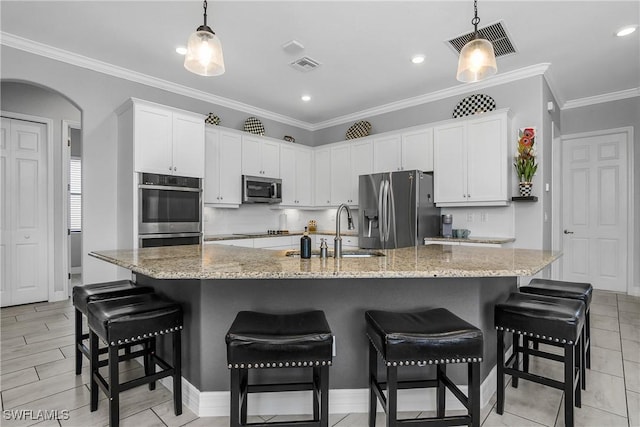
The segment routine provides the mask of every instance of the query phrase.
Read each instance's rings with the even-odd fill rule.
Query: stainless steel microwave
[[[281,203],[282,199],[282,180],[275,178],[261,177],[242,175],[243,193],[242,203],[267,203],[272,204]]]

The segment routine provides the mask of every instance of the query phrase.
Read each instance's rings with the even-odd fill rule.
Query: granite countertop
[[[510,237],[477,237],[473,237],[465,238],[458,238],[436,237],[427,237],[423,240],[434,241],[459,242],[477,243],[498,244],[502,244],[514,242],[516,238]]]
[[[302,236],[304,231],[291,231],[285,234],[268,234],[267,232],[263,232],[228,234],[206,235],[203,237],[203,241],[210,242],[226,240],[248,239],[276,237],[293,236]],[[320,230],[318,231],[308,233],[311,235],[335,235],[335,231]],[[358,236],[358,232],[354,230],[341,230],[341,236]]]
[[[532,276],[558,258],[562,253],[536,250],[505,248],[483,248],[434,244],[407,248],[380,250],[385,256],[366,258],[321,259],[317,257],[306,259],[285,256],[287,250],[271,250],[219,245],[196,245],[150,248],[131,250],[110,250],[91,252],[91,256],[144,275],[159,279],[237,279],[364,278],[413,278],[458,277],[527,276]]]

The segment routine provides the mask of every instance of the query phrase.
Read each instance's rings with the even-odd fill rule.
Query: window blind
[[[82,166],[81,158],[70,158],[70,165],[69,190],[69,229],[72,231],[81,231],[82,227],[82,190],[81,186]]]

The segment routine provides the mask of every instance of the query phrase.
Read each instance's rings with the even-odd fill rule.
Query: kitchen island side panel
[[[226,361],[225,333],[240,310],[252,310],[276,313],[288,313],[318,309],[323,310],[336,339],[336,353],[330,373],[330,389],[367,388],[368,341],[365,332],[364,312],[370,309],[406,311],[443,307],[483,330],[485,336],[484,357],[481,374],[483,381],[495,364],[496,356],[493,320],[493,306],[507,297],[516,287],[516,277],[401,279],[364,279],[204,280],[199,285],[197,281],[159,280],[138,275],[138,283],[153,285],[159,292],[186,304],[185,330],[193,327],[194,331],[185,331],[183,342],[184,377],[201,391],[223,391],[229,389],[229,373]],[[296,381],[307,377],[308,368],[250,370],[252,378]],[[466,365],[450,365],[449,371],[456,384],[466,384]],[[416,370],[430,375],[430,368],[403,368],[405,374]],[[195,309],[199,304],[201,308],[198,318]],[[193,368],[191,364],[201,364],[201,368]]]
[[[183,311],[183,322],[184,326],[181,337],[182,349],[182,376],[198,389],[202,391],[202,358],[203,324],[202,308],[201,287],[201,280],[161,280],[153,279],[143,275],[137,274],[135,279],[138,286],[148,286],[153,287],[155,292],[180,304]],[[157,341],[157,352],[172,365],[171,352],[171,338],[167,336],[158,336]]]

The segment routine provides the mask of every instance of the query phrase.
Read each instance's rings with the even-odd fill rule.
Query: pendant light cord
[[[204,26],[207,26],[207,0],[204,0],[203,4],[204,14]]]
[[[474,26],[475,32],[476,34],[478,31],[478,25],[480,21],[480,18],[478,17],[477,6],[477,0],[474,0],[474,17],[471,22]]]

